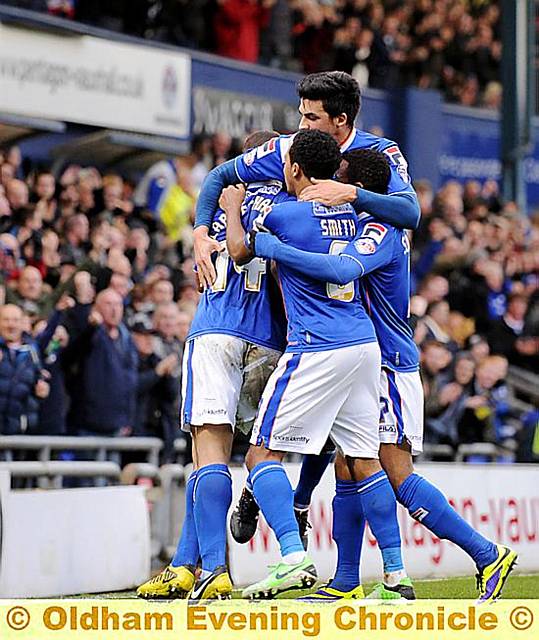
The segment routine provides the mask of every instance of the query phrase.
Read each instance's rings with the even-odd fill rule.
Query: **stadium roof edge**
[[[72,162],[86,164],[113,167],[123,166],[129,169],[144,169],[151,164],[163,158],[189,153],[189,142],[185,140],[174,139],[154,135],[135,133],[106,129],[78,137],[56,147],[52,153],[54,159],[53,172],[57,174],[61,167]]]
[[[15,144],[21,140],[44,132],[49,133],[64,133],[67,125],[63,122],[46,119],[0,112],[0,145],[6,145]]]

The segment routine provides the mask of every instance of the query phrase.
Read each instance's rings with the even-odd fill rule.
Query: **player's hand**
[[[275,250],[280,244],[280,240],[275,236],[266,232],[251,232],[251,241],[250,246],[256,256],[268,259],[275,259]]]
[[[237,213],[241,208],[246,192],[244,185],[233,185],[225,188],[222,192],[219,201],[219,206],[224,210],[227,215]]]
[[[312,185],[305,188],[300,195],[299,200],[306,201],[317,201],[327,206],[335,206],[353,202],[357,196],[355,185],[342,184],[334,180],[320,180],[311,178]]]
[[[195,229],[193,233],[194,245],[194,256],[197,269],[197,275],[200,285],[203,289],[208,288],[212,285],[216,278],[216,272],[211,257],[214,252],[219,252],[223,249],[220,244],[208,236],[208,231],[207,227],[201,226]]]

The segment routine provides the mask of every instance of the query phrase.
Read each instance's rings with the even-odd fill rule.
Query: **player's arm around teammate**
[[[387,571],[403,572],[395,497],[378,460],[378,431],[380,352],[373,329],[353,285],[344,291],[314,283],[310,278],[298,278],[294,272],[280,270],[279,275],[289,318],[289,345],[264,391],[246,462],[255,497],[268,523],[278,538],[283,559],[266,579],[245,589],[244,596],[269,597],[303,587],[317,575],[303,548],[293,510],[293,492],[281,462],[286,452],[319,453],[330,434],[344,453],[345,471],[337,467],[337,493],[334,503],[334,531],[339,553],[337,575],[320,599],[360,598],[359,558],[365,520],[369,522],[382,550]],[[349,206],[333,210],[306,203],[291,202],[273,208],[262,222],[266,228],[295,246],[315,246],[327,251],[353,238],[358,220]],[[338,147],[329,136],[318,131],[303,131],[297,134],[287,155],[284,171],[288,193],[297,197],[313,177],[333,175],[341,162]]]
[[[241,221],[241,207],[244,200],[246,191],[243,185],[228,186],[222,193],[219,202],[221,208],[225,211],[227,218],[227,229],[226,240],[227,250],[230,256],[235,263],[241,266],[249,262],[253,257],[252,253],[245,244],[245,230]]]
[[[374,148],[384,152],[392,164],[392,177],[387,195],[374,194],[360,188],[355,195],[359,207],[380,219],[399,228],[417,229],[420,217],[420,209],[407,172],[407,164],[397,145],[391,141],[354,128],[354,123],[359,112],[361,101],[359,84],[348,73],[336,71],[309,74],[298,84],[299,110],[301,116],[300,129],[318,130],[331,135],[340,146],[342,152],[357,148]],[[272,179],[283,180],[283,169],[285,156],[294,136],[281,136],[251,153],[240,156],[213,169],[208,175],[202,187],[197,204],[194,238],[195,259],[202,284],[207,287],[214,281],[216,273],[210,256],[215,249],[211,244],[208,234],[211,218],[222,190],[225,186],[241,182],[246,183]]]
[[[308,253],[286,245],[268,234],[257,234],[254,244],[257,255],[275,259],[294,269],[320,279],[340,283],[353,278],[362,278],[362,286],[368,295],[371,313],[382,351],[381,404],[383,408],[380,423],[380,459],[399,502],[405,507],[413,518],[419,521],[441,539],[448,539],[465,551],[475,561],[481,602],[497,599],[516,560],[516,553],[507,547],[488,540],[461,518],[438,489],[425,478],[415,473],[412,456],[421,452],[423,432],[423,393],[419,372],[418,354],[408,323],[409,301],[409,242],[403,232],[386,225],[374,224],[367,217],[355,241],[349,244],[340,256]],[[353,181],[368,185],[372,191],[385,192],[388,180],[387,161],[381,153],[363,149],[344,154],[349,166],[341,167],[341,178],[345,182]],[[387,585],[387,577],[369,597],[396,598],[400,592],[406,598],[412,593],[406,584]],[[336,465],[346,472],[342,459],[338,458]],[[307,475],[304,462],[301,475]]]

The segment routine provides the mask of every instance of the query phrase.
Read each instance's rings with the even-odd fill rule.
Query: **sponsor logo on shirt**
[[[379,223],[373,222],[369,222],[364,228],[362,233],[362,237],[367,237],[373,240],[376,244],[380,244],[383,239],[387,233],[387,228]]]
[[[408,165],[399,148],[397,145],[392,145],[383,151],[389,158],[392,164],[396,166],[397,172],[405,183],[410,183],[410,178],[408,174]]]

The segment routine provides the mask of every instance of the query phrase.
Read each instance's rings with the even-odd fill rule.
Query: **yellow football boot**
[[[497,544],[498,557],[490,564],[480,570],[476,576],[478,589],[480,593],[478,603],[490,602],[496,600],[500,595],[505,582],[511,571],[516,563],[518,557],[517,553],[508,547]]]
[[[227,567],[224,565],[216,568],[209,576],[197,581],[189,595],[189,600],[191,601],[231,599],[232,595],[233,587]]]
[[[157,575],[140,586],[137,590],[136,595],[141,598],[150,599],[172,598],[183,599],[187,598],[195,583],[195,568],[191,566],[185,566],[175,567],[168,565]]]

